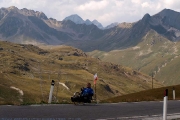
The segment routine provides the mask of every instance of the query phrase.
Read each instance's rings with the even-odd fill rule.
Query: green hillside
[[[95,51],[89,53],[91,56],[100,58],[102,61],[111,62],[116,64],[120,64],[124,66],[127,66],[136,70],[147,74],[151,76],[153,74],[157,80],[158,80],[166,85],[171,85],[180,84],[180,79],[179,81],[180,75],[179,76],[180,71],[179,62],[178,62],[180,58],[180,43],[178,42],[172,42],[152,30],[150,30],[143,38],[139,44],[137,46],[122,50],[114,50],[109,52]]]
[[[93,83],[93,77],[96,72],[99,78],[97,82],[97,99],[101,100],[121,95],[132,93],[151,88],[151,77],[123,66],[106,62],[102,62],[101,60],[89,57],[82,51],[78,49],[66,46],[42,46],[38,47],[31,45],[16,44],[8,42],[0,42],[0,87],[0,104],[26,104],[47,102],[50,89],[51,80],[55,80],[55,85],[53,95],[53,102],[61,103],[62,102],[69,102],[71,97],[75,91],[79,91],[81,87],[85,86],[87,82]],[[155,81],[154,82],[154,87],[161,87],[162,85]]]

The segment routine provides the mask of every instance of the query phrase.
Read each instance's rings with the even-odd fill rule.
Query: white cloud
[[[143,8],[150,7],[150,4],[147,2],[143,2],[141,5]]]
[[[180,0],[0,0],[0,7],[4,7],[15,6],[19,8],[20,9],[25,8],[43,12],[49,17],[55,18],[56,19],[60,21],[62,20],[66,17],[72,14],[77,14],[83,18],[84,20],[87,19],[93,20],[96,19],[100,22],[105,26],[113,22],[133,22],[137,21],[142,18],[144,14],[148,13],[151,15],[153,15],[161,11],[162,9],[167,8],[172,9],[179,12],[180,10]]]
[[[108,3],[108,1],[104,0],[102,1],[91,1],[87,3],[83,4],[79,6],[78,5],[78,9],[82,11],[86,10],[90,10],[94,11],[97,10],[101,10],[107,7]]]
[[[164,3],[164,7],[172,9],[179,11],[180,11],[180,6],[179,8],[180,4],[180,0],[160,0],[160,2]]]

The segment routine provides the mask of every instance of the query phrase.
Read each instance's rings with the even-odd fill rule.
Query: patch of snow
[[[179,31],[175,33],[175,36],[178,37],[180,36],[180,32]]]
[[[148,54],[152,52],[151,48],[150,48],[146,51],[140,51],[138,55],[139,56],[147,55]]]
[[[136,46],[131,48],[134,50],[139,49],[141,48],[138,46]]]
[[[130,77],[130,75],[128,75],[125,71],[124,74],[128,77]]]
[[[145,40],[146,38],[149,33],[147,35],[146,33]]]
[[[152,51],[150,47],[147,52],[147,54],[151,53]]]
[[[175,58],[179,57],[177,56],[173,57]]]
[[[108,54],[109,53],[105,53],[104,56],[107,56]]]
[[[10,87],[10,88],[18,91],[22,97],[24,95],[23,91],[18,88],[17,88],[13,86]]]
[[[160,67],[158,67],[158,71],[156,72],[160,72],[161,68],[160,70]]]
[[[59,84],[60,84],[66,88],[68,90],[70,89],[63,83],[59,82]]]
[[[21,96],[25,95],[24,94],[23,91],[18,88],[17,88],[13,86],[10,87],[10,88],[18,91]],[[18,99],[22,102],[23,102],[23,99],[22,98]]]
[[[174,51],[173,54],[176,54],[178,51],[177,47],[175,46],[173,47]]]
[[[141,50],[139,53],[139,56],[142,56],[143,54],[143,52]]]
[[[164,67],[168,64],[166,62],[164,65],[161,66]]]

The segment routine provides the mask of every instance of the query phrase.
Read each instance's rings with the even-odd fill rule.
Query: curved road
[[[133,103],[125,103],[105,104],[96,104],[98,105],[92,104],[79,105],[67,104],[47,105],[40,105],[20,106],[10,106],[4,105],[0,106],[0,120],[85,120],[92,119],[90,120],[97,119],[127,119],[136,119],[140,120],[142,119],[156,117],[154,116],[162,117],[163,109],[163,102],[143,102],[135,103],[131,102]],[[180,101],[168,101],[168,109],[167,113],[169,114],[173,114],[175,113],[180,116]],[[19,118],[17,119],[10,119],[12,118]]]

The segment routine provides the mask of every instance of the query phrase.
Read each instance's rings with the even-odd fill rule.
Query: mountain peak
[[[91,22],[99,28],[102,29],[104,28],[101,23],[100,24],[97,20],[94,20]]]
[[[93,24],[88,18],[85,22],[86,25],[89,25]]]
[[[48,19],[46,15],[42,12],[38,12],[37,15],[37,17],[44,19]]]
[[[10,7],[7,8],[9,9],[18,9],[18,8],[14,6],[10,6]]]
[[[71,15],[67,17],[77,17],[83,19],[77,14],[73,14]]]
[[[84,21],[79,15],[75,14],[74,14],[72,15],[71,15],[65,18],[63,21],[70,20],[77,24],[83,24],[84,22]]]
[[[147,13],[143,16],[142,21],[148,22],[150,20],[151,16]]]
[[[173,16],[178,14],[180,13],[173,10],[169,9],[164,9],[158,13],[159,15],[164,16],[172,16],[173,14]]]
[[[26,8],[22,8],[24,9],[21,9],[20,8],[19,13],[24,15],[27,16],[35,16],[41,19],[46,19],[44,20],[48,19],[46,15],[42,12],[31,10],[30,10]]]
[[[133,25],[133,23],[128,23],[124,22],[117,25],[119,28],[131,28]]]
[[[145,19],[149,19],[151,16],[147,13],[146,13],[143,18]]]
[[[74,15],[71,15],[65,18],[63,21],[70,20],[75,23],[78,24],[84,24],[89,25],[93,24],[97,26],[98,28],[103,29],[104,29],[104,28],[101,23],[100,24],[97,20],[93,20],[92,23],[88,18],[85,22],[79,15],[76,14],[72,14]]]
[[[161,11],[159,12],[164,12],[173,11],[175,10],[168,9],[166,8]]]
[[[18,10],[20,10],[18,8],[14,6],[11,6],[6,9],[11,10],[17,11]]]
[[[105,29],[109,29],[114,27],[118,25],[120,23],[117,22],[113,22],[115,23],[112,23],[109,25],[105,27]]]

